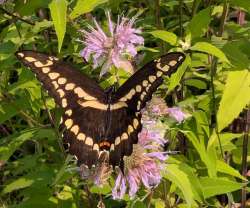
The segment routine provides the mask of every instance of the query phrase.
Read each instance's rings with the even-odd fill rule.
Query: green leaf
[[[195,178],[195,177],[192,173],[191,175],[191,171],[185,171],[186,169],[180,164],[168,164],[166,171],[167,171],[165,175],[163,176],[173,182],[181,191],[189,207],[191,207],[194,203],[195,205],[195,199],[199,199],[197,189],[196,191],[193,185],[192,182]]]
[[[35,137],[36,139],[41,138],[53,136],[54,138],[54,131],[51,129],[41,129],[34,128],[26,130],[20,132],[20,133],[13,134],[5,138],[2,138],[6,141],[10,141],[9,143],[4,145],[0,147],[0,160],[3,161],[7,161],[9,158],[16,150],[21,145],[27,140],[32,139]]]
[[[247,70],[244,70],[240,71],[233,71],[229,72],[224,90],[217,115],[218,123],[218,130],[220,131],[224,128],[226,127],[236,118],[246,105],[248,105],[250,101],[250,72]]]
[[[15,11],[17,11],[20,15],[24,16],[28,16],[33,14],[34,12],[40,8],[47,8],[47,7],[51,0],[26,0],[24,4],[24,1],[22,0],[18,0],[16,1],[15,2]]]
[[[1,195],[12,192],[12,191],[20,189],[25,188],[32,185],[34,182],[34,180],[32,179],[30,179],[22,177],[10,183],[5,186],[1,193]]]
[[[11,102],[0,102],[0,124],[1,124],[5,121],[9,119],[19,113],[20,109],[25,110],[29,108],[28,100],[24,97],[20,98],[19,98],[10,103]]]
[[[207,8],[202,10],[193,17],[188,26],[188,29],[191,33],[192,34],[192,38],[199,37],[203,35],[208,29],[208,25],[210,24],[211,20],[211,15],[210,17],[211,9],[210,7]]]
[[[49,6],[51,14],[52,19],[54,24],[58,40],[58,52],[60,52],[62,45],[64,37],[66,30],[66,23],[67,5],[67,1],[65,0],[53,0],[50,4]]]
[[[190,48],[191,50],[196,51],[204,52],[215,56],[221,59],[221,61],[229,63],[229,61],[224,53],[218,48],[211,44],[207,42],[197,42],[195,45]]]
[[[242,7],[240,8],[246,9],[250,14],[250,1],[244,0],[230,0],[230,4],[235,5],[233,6]]]
[[[177,44],[177,37],[174,33],[162,30],[154,30],[156,31],[148,32],[155,37],[160,39],[170,44],[171,45],[176,46]]]
[[[231,42],[224,45],[223,49],[222,49],[232,64],[233,65],[239,69],[244,69],[248,67],[249,65],[249,61],[247,55],[240,50],[241,46],[239,43],[234,43],[236,42],[231,43]]]
[[[99,6],[99,5],[107,2],[107,0],[78,0],[76,5],[70,15],[70,18],[73,19],[79,16],[80,15],[90,12],[96,7]]]
[[[217,168],[218,172],[229,174],[229,175],[234,176],[242,180],[247,181],[247,179],[242,176],[238,171],[239,170],[237,170],[233,168],[223,161],[219,160],[217,160]]]
[[[170,84],[169,83],[169,88],[168,90],[170,91],[174,89],[180,82],[180,81],[188,66],[190,66],[191,62],[190,56],[188,55],[187,55],[185,60],[175,73],[171,76],[169,80]]]
[[[207,198],[221,194],[223,194],[235,191],[241,189],[244,184],[240,183],[224,178],[213,178],[203,177],[205,178],[201,178],[200,180],[205,198]]]

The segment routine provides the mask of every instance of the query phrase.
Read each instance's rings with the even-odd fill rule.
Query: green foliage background
[[[250,1],[246,0],[144,0],[140,1],[106,0],[21,0],[7,1],[0,5],[0,179],[0,207],[34,208],[55,207],[95,207],[102,197],[105,207],[230,207],[236,202],[240,203],[248,191],[247,178],[241,175],[242,168],[245,176],[249,161],[248,126],[246,121],[250,116],[247,106],[250,101]],[[157,93],[168,100],[171,98],[173,105],[178,105],[186,109],[193,116],[180,125],[176,125],[164,120],[164,125],[170,130],[167,136],[171,141],[171,149],[180,150],[179,154],[170,157],[160,185],[151,192],[142,188],[134,199],[126,198],[120,201],[112,201],[111,192],[113,182],[101,188],[96,187],[88,181],[83,181],[79,176],[73,159],[64,152],[58,127],[60,119],[61,111],[41,88],[41,86],[32,73],[18,62],[14,54],[19,49],[30,49],[57,55],[58,57],[75,65],[91,77],[98,78],[98,71],[93,71],[90,65],[84,64],[78,52],[84,47],[76,40],[82,37],[78,30],[86,28],[87,24],[92,24],[92,16],[96,17],[103,27],[108,28],[104,9],[109,9],[115,21],[117,15],[124,14],[131,17],[139,13],[137,26],[142,27],[146,46],[139,49],[145,56],[141,65],[155,57],[172,50],[178,50],[186,53],[187,57],[185,62],[171,78],[166,80]],[[100,80],[102,87],[110,86],[115,79],[112,74]],[[166,96],[166,87],[170,90]]]

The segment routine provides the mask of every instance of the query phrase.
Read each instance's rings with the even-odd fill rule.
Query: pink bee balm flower
[[[137,53],[136,47],[144,44],[144,39],[138,34],[141,34],[141,30],[133,27],[136,19],[135,17],[129,19],[125,17],[118,17],[117,24],[114,24],[111,19],[109,11],[107,14],[108,22],[109,34],[105,33],[100,26],[95,20],[94,22],[96,28],[89,26],[89,31],[83,30],[85,41],[83,41],[85,48],[80,52],[81,56],[85,58],[88,62],[92,58],[94,68],[101,67],[101,71],[100,76],[108,72],[111,66],[115,65],[114,66],[118,68],[122,68],[128,72],[133,73],[133,68],[130,62],[125,58],[130,57],[134,57]]]
[[[160,173],[163,168],[163,164],[159,163],[167,159],[166,153],[162,151],[164,145],[166,141],[153,133],[145,129],[138,135],[139,137],[138,144],[134,144],[132,156],[124,157],[124,174],[120,171],[116,180],[115,185],[112,191],[113,199],[119,199],[123,198],[123,197],[126,192],[128,188],[129,190],[128,192],[130,197],[134,197],[134,196],[138,190],[140,185],[143,184],[147,188],[151,188],[156,186],[160,183],[161,179],[161,175]]]
[[[168,114],[180,123],[185,119],[189,116],[188,115],[182,111],[179,107],[171,107],[173,108],[168,108]]]

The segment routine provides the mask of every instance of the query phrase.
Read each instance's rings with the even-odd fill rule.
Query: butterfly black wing
[[[115,146],[116,151],[111,151],[110,157],[111,163],[115,163],[117,158],[122,151],[124,156],[128,153],[132,154],[133,144],[137,143],[138,139],[138,134],[141,130],[142,127],[141,122],[141,117],[140,110],[145,107],[147,101],[149,101],[152,97],[153,92],[155,92],[159,86],[163,81],[162,74],[170,76],[173,72],[174,73],[184,60],[186,56],[182,53],[177,52],[173,53],[169,53],[147,64],[141,69],[134,74],[118,89],[113,98],[113,103],[121,102],[125,102],[127,104],[126,113],[126,117],[125,117],[115,124],[112,125],[121,125],[121,128],[118,129],[121,130],[120,135],[124,132],[128,135],[128,139],[122,142]]]
[[[173,52],[162,56],[156,60],[153,61],[147,64],[141,69],[132,75],[117,91],[114,98],[114,102],[123,101],[128,104],[128,108],[135,112],[139,112],[143,108],[145,107],[147,101],[151,99],[153,94],[162,83],[163,81],[162,75],[166,75],[169,76],[176,71],[176,70],[181,64],[185,58],[185,54],[178,52]]]
[[[64,111],[61,127],[64,129],[63,136],[64,142],[69,145],[69,152],[77,157],[79,165],[83,163],[89,166],[97,162],[99,148],[98,146],[100,137],[104,134],[105,129],[103,128],[105,124],[105,104],[106,96],[103,90],[95,82],[95,81],[85,76],[78,70],[64,62],[60,61],[55,57],[32,51],[20,51],[17,56],[22,63],[32,69],[38,79],[43,85],[43,86],[54,99],[56,103],[62,107]],[[78,103],[86,103],[89,105],[83,107]],[[104,109],[95,108],[95,104],[100,106]]]

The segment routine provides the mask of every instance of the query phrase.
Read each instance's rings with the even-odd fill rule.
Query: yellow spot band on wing
[[[104,111],[108,110],[108,105],[106,104],[101,103],[95,100],[91,101],[78,101],[78,104],[82,106],[83,107],[88,107],[101,110],[106,110]],[[114,104],[111,104],[110,106],[110,110],[115,110],[125,107],[127,107],[127,104],[124,102],[118,102]]]

